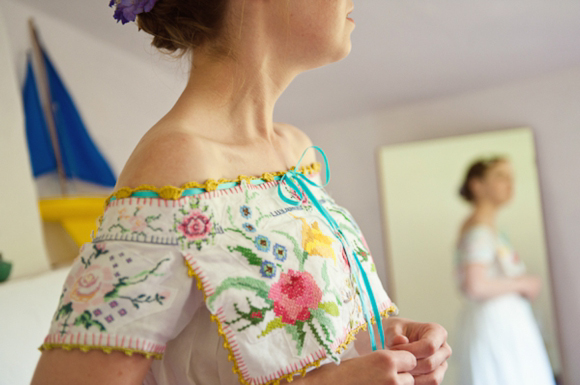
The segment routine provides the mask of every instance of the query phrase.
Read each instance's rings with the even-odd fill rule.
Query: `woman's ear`
[[[468,183],[468,187],[473,197],[474,202],[478,200],[481,196],[483,187],[482,179],[478,178],[471,178]]]

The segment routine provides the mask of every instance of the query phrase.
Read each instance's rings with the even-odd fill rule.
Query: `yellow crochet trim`
[[[244,379],[239,367],[232,349],[227,340],[227,336],[223,330],[222,325],[218,317],[212,314],[210,317],[212,321],[216,323],[218,328],[218,334],[222,337],[224,342],[223,345],[228,352],[228,360],[233,362],[233,366],[232,370],[234,374],[238,374],[240,383],[244,385],[252,385]],[[323,358],[308,364],[302,368],[285,375],[278,379],[272,380],[261,385],[280,385],[280,380],[285,380],[288,382],[292,382],[295,375],[300,374],[303,378],[306,374],[308,369],[312,367],[319,367],[321,362],[326,358]],[[368,325],[364,324],[352,330],[348,334],[344,342],[337,347],[337,353],[341,353],[343,351],[356,339],[355,335],[362,330],[366,330]],[[194,277],[196,281],[198,289],[204,294],[204,302],[207,298],[201,279],[187,260],[184,258],[185,263],[188,269],[188,273],[189,277]],[[395,314],[398,310],[396,306],[392,306],[380,313],[382,317],[388,318],[391,314]],[[372,320],[373,325],[377,322],[374,316]]]
[[[365,323],[350,331],[345,340],[337,349],[337,353],[340,353],[347,349],[350,344],[356,339],[355,335],[359,333],[362,330],[367,330],[367,324]],[[383,318],[389,318],[390,314],[391,315],[397,314],[398,310],[396,306],[393,305],[380,313]],[[371,317],[372,324],[376,324],[376,317]]]
[[[147,352],[140,350],[131,349],[119,347],[99,346],[92,346],[76,344],[45,343],[38,348],[41,351],[45,351],[57,348],[60,348],[69,351],[73,349],[78,349],[84,352],[87,352],[91,350],[100,350],[108,354],[112,353],[114,351],[120,351],[124,353],[128,356],[132,356],[134,354],[139,354],[143,355],[148,359],[151,357],[158,360],[161,360],[163,355],[162,353],[157,353]]]
[[[288,171],[280,171],[271,173],[266,172],[259,177],[240,175],[235,180],[223,179],[216,180],[214,179],[209,179],[203,183],[193,182],[186,183],[180,187],[170,186],[158,187],[150,185],[144,185],[134,188],[124,187],[111,194],[106,200],[106,205],[108,205],[112,197],[119,199],[130,197],[136,192],[141,191],[155,191],[162,199],[169,200],[179,200],[186,189],[197,188],[201,188],[207,191],[215,191],[220,184],[229,183],[241,183],[241,181],[245,181],[249,183],[253,180],[261,179],[267,182],[275,181],[275,177],[284,175]],[[318,172],[321,167],[320,163],[315,162],[310,165],[301,167],[299,171],[306,175],[312,174]],[[293,166],[290,170],[295,170]]]

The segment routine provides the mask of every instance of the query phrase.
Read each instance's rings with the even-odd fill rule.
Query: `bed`
[[[38,348],[42,343],[45,335],[48,331],[51,319],[56,309],[64,281],[70,268],[67,266],[38,275],[8,281],[0,284],[0,385],[19,385],[30,384],[34,370],[41,353]]]

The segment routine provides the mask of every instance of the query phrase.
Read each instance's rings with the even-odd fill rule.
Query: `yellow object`
[[[302,236],[303,240],[302,245],[303,249],[310,255],[315,255],[327,258],[332,258],[332,259],[336,265],[336,257],[332,247],[333,239],[322,232],[319,228],[318,222],[314,221],[312,225],[309,225],[304,218],[299,218],[292,216],[295,218],[301,220],[303,225],[302,230]]]
[[[225,183],[239,183],[243,180],[249,183],[253,180],[261,179],[267,182],[273,181],[275,177],[282,176],[287,172],[285,171],[271,173],[264,173],[259,177],[239,175],[237,179],[220,179],[216,181],[215,179],[208,179],[205,183],[191,182],[187,183],[180,187],[172,186],[165,186],[160,188],[155,186],[148,185],[144,185],[134,188],[124,187],[118,190],[109,196],[106,201],[107,206],[111,198],[120,199],[129,197],[134,193],[140,191],[152,191],[157,193],[162,199],[171,200],[179,200],[186,189],[198,188],[202,188],[208,191],[215,191],[219,185]],[[319,162],[315,162],[310,165],[301,167],[299,171],[306,175],[314,174],[320,170],[321,166]],[[295,170],[293,166],[290,170]]]
[[[68,197],[41,199],[39,203],[41,217],[44,221],[59,222],[79,247],[83,244],[91,241],[91,233],[97,229],[97,219],[102,214],[106,198],[107,197]]]
[[[158,353],[146,352],[141,350],[131,349],[119,347],[97,346],[93,346],[73,344],[45,343],[37,349],[41,351],[46,351],[57,348],[63,349],[69,351],[73,349],[79,349],[85,353],[91,350],[100,350],[107,354],[111,354],[113,351],[119,351],[124,353],[129,356],[131,356],[134,354],[139,354],[143,355],[148,359],[151,357],[158,360],[162,360],[162,354]]]

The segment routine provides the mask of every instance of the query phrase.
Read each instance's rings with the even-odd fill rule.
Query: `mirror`
[[[499,231],[508,236],[511,244],[527,267],[527,272],[540,276],[543,284],[541,294],[531,305],[555,375],[560,372],[560,365],[556,326],[543,224],[541,201],[535,157],[533,133],[528,127],[381,147],[378,156],[386,248],[389,277],[389,293],[399,307],[403,317],[440,323],[448,330],[450,343],[457,353],[457,346],[461,343],[459,318],[469,302],[459,287],[457,271],[456,252],[461,226],[473,210],[471,205],[461,198],[459,192],[469,167],[476,159],[504,156],[510,161],[514,177],[512,199],[499,210],[496,223]],[[444,384],[451,385],[458,384],[459,356],[455,353]],[[509,312],[497,317],[511,317]]]

